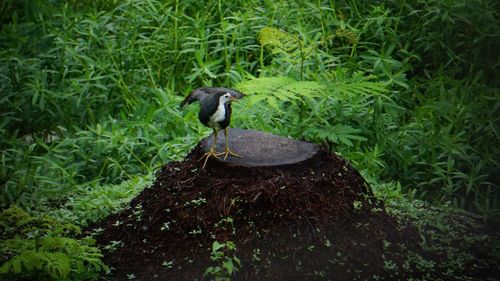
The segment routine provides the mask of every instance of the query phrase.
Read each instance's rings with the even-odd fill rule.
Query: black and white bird
[[[200,110],[198,115],[199,119],[204,125],[213,129],[214,135],[214,140],[209,151],[203,155],[201,159],[205,158],[205,160],[202,168],[204,168],[209,157],[212,156],[218,158],[219,155],[225,155],[224,160],[230,155],[237,157],[241,157],[229,149],[228,142],[228,127],[230,123],[231,115],[232,111],[231,106],[231,102],[243,98],[244,94],[233,89],[218,87],[204,87],[193,90],[181,103],[180,106],[181,110],[186,104],[190,104],[195,101],[200,101]],[[225,151],[220,153],[216,152],[215,148],[217,141],[217,137],[218,131],[224,129],[225,135]]]

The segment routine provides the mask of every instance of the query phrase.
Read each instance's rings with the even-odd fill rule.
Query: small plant
[[[188,232],[188,234],[195,235],[202,234],[203,231],[202,230],[199,225],[197,228],[192,230]]]
[[[324,243],[325,247],[330,248],[332,245],[331,241],[328,239],[326,239]]]
[[[393,270],[394,270],[398,267],[397,266],[393,261],[389,260],[385,260],[384,263],[384,269],[388,271]]]
[[[364,204],[360,201],[354,201],[353,204],[354,209],[358,211],[362,209],[363,205]]]
[[[253,249],[252,261],[257,262],[261,261],[261,253],[260,249],[256,248],[258,249]]]
[[[161,264],[164,266],[169,269],[171,269],[173,266],[173,261],[165,261]]]
[[[232,217],[225,217],[220,220],[220,221],[215,224],[215,227],[221,227],[222,229],[226,229],[230,227],[231,231],[232,229],[232,234],[235,234],[236,232],[236,230],[234,226],[234,221]]]
[[[170,230],[170,226],[171,222],[164,222],[160,229],[161,231],[165,231]]]
[[[111,243],[103,247],[103,249],[108,250],[106,251],[112,252],[118,249],[123,247],[124,245],[125,244],[121,241],[116,241],[114,240],[109,242]]]
[[[192,200],[185,203],[185,206],[191,205],[195,207],[198,207],[204,204],[206,204],[206,202],[207,202],[205,198],[201,197],[199,198],[197,198]]]
[[[236,272],[241,265],[240,260],[233,254],[236,249],[234,242],[228,241],[220,243],[218,241],[214,241],[212,247],[212,251],[210,259],[218,265],[214,266],[211,266],[206,269],[204,275],[209,277],[216,281],[226,281],[230,280],[231,275]]]
[[[133,211],[133,215],[135,216],[137,221],[141,221],[142,220],[143,210],[142,206],[143,205],[139,204],[135,206]]]
[[[67,223],[62,223],[48,216],[44,216],[36,219],[17,206],[11,206],[10,208],[2,212],[2,218],[0,222],[3,240],[0,244],[0,251],[4,257],[10,257],[0,268],[0,277],[21,278],[41,280],[49,279],[53,280],[86,279],[92,277],[97,277],[99,272],[108,269],[101,261],[102,255],[99,249],[94,245],[95,241],[91,238],[77,239],[68,236],[81,233],[77,226]]]

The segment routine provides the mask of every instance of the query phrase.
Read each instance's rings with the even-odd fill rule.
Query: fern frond
[[[336,84],[332,88],[333,91],[341,95],[359,95],[363,96],[370,95],[376,95],[381,94],[386,91],[385,85],[381,82],[361,81],[357,81],[350,83],[342,83]]]
[[[258,36],[258,40],[261,46],[268,47],[274,51],[272,52],[282,51],[291,55],[300,55],[301,51],[302,45],[298,37],[292,35],[284,31],[271,27],[264,27],[260,32]]]
[[[16,255],[6,262],[0,268],[0,280],[2,275],[15,274],[27,274],[33,276],[43,276],[48,275],[54,280],[67,279],[70,275],[74,277],[83,274],[102,271],[108,268],[101,262],[102,255],[99,249],[93,245],[93,241],[86,239],[79,240],[65,237],[45,237],[40,239],[40,243],[36,243],[34,239],[23,239],[17,236],[16,238],[7,240],[1,243],[1,248],[2,252],[16,253]]]
[[[242,82],[235,87],[248,95],[245,99],[249,106],[252,106],[258,102],[264,100],[272,107],[279,110],[279,105],[278,101],[285,102],[294,102],[299,99],[306,97],[314,97],[319,95],[326,90],[325,86],[317,82],[311,81],[297,81],[291,78],[282,76],[280,77],[261,77]]]
[[[0,238],[0,254],[11,258],[0,266],[0,281],[6,276],[28,276],[35,280],[64,280],[73,279],[80,280],[79,276],[86,276],[95,275],[99,272],[108,269],[102,262],[102,255],[92,239],[76,239],[68,236],[80,233],[80,228],[74,224],[60,222],[48,215],[36,219],[19,207],[12,205],[1,213],[0,228],[3,232]]]
[[[343,144],[349,146],[353,146],[353,140],[366,141],[367,139],[360,135],[362,129],[355,128],[351,126],[341,124],[337,124],[333,126],[317,127],[311,127],[307,129],[304,133],[305,137],[314,141],[326,141],[334,143]]]

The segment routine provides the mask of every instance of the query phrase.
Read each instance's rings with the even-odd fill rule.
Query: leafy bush
[[[70,223],[61,223],[48,216],[42,216],[38,218],[31,216],[20,208],[14,205],[2,212],[0,224],[2,232],[2,240],[0,244],[0,250],[4,259],[0,268],[0,276],[5,277],[9,276],[10,280],[23,280],[27,278],[39,280],[73,280],[96,279],[100,272],[108,269],[101,261],[102,255],[98,248],[94,246],[95,241],[89,238],[79,239],[64,237],[81,233],[77,226]]]

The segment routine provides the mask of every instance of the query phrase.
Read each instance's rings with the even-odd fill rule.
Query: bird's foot
[[[210,157],[212,156],[218,159],[221,159],[217,156],[222,154],[220,153],[218,153],[214,150],[210,150],[201,157],[198,161],[200,161],[204,158],[205,158],[204,165],[203,163],[202,169],[204,169],[209,158]]]
[[[224,154],[224,158],[222,159],[226,160],[229,155],[240,158],[242,158],[241,156],[235,153],[228,148],[225,148],[227,149],[223,152],[218,155],[220,155]]]

